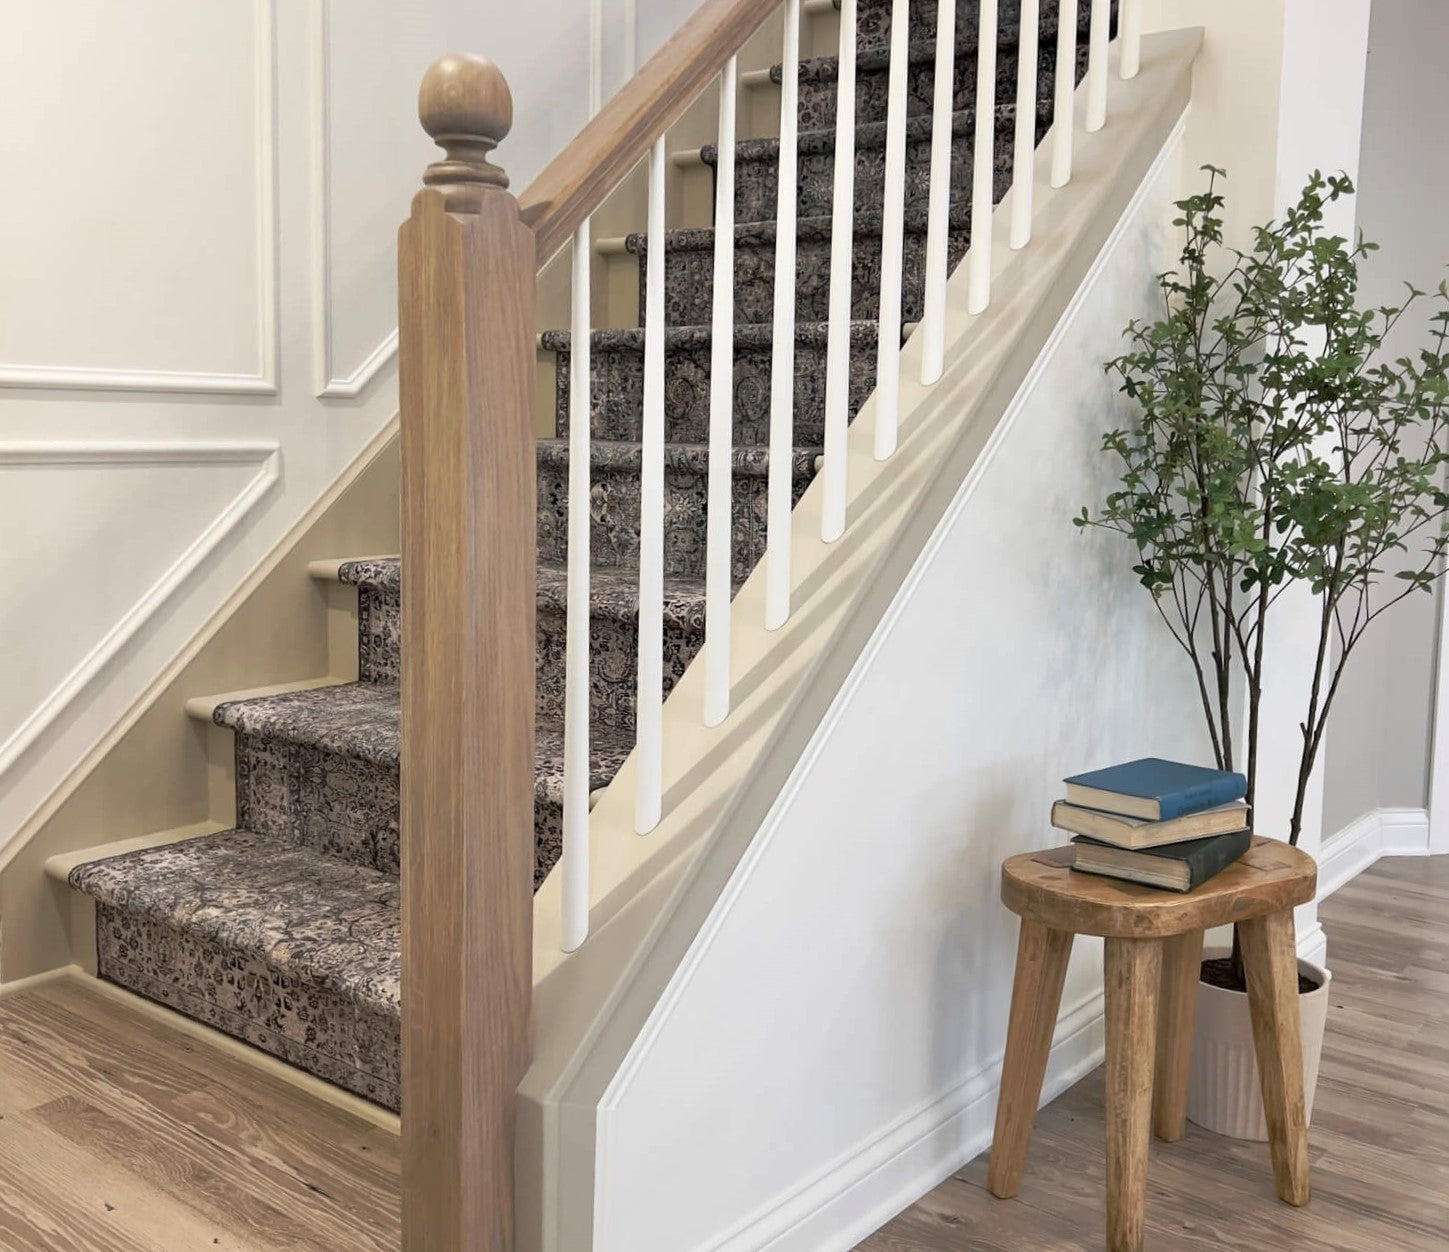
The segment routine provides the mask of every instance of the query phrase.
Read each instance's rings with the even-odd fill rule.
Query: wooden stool
[[[1019,1191],[1073,939],[1077,933],[1105,938],[1107,1246],[1110,1252],[1136,1252],[1143,1247],[1149,1121],[1160,1139],[1175,1142],[1184,1133],[1194,1013],[1205,929],[1234,922],[1240,927],[1252,1022],[1277,1193],[1289,1205],[1307,1204],[1309,1188],[1293,907],[1314,897],[1317,867],[1308,855],[1281,842],[1257,838],[1243,858],[1191,893],[1179,894],[1070,870],[1072,848],[1014,856],[1002,865],[1002,899],[1022,920],[988,1184],[993,1195],[1008,1199]]]

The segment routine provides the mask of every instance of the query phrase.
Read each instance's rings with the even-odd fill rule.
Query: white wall
[[[1077,532],[1070,517],[1110,489],[1114,466],[1098,449],[1101,433],[1126,415],[1100,363],[1119,349],[1121,328],[1154,308],[1154,275],[1167,264],[1169,204],[1178,187],[1176,152],[1153,175],[1003,426],[882,624],[600,1107],[595,1248],[600,1252],[846,1248],[986,1145],[1004,1036],[1015,940],[1014,921],[996,898],[1001,858],[1058,842],[1046,819],[1064,773],[1150,752],[1200,757],[1207,749],[1188,669],[1129,570],[1130,554],[1115,536]],[[1069,976],[1051,1088],[1089,1069],[1099,1054],[1100,948],[1082,940]]]
[[[520,189],[585,121],[597,47],[578,0],[423,0],[405,6],[380,0],[135,0],[127,5],[10,0],[0,25],[0,453],[0,847],[397,409],[393,349],[395,233],[434,149],[416,124],[416,88],[427,63],[450,47],[484,52],[499,63],[515,90],[515,128],[498,155]],[[601,30],[617,30],[630,0],[593,0]]]
[[[1358,202],[1358,226],[1381,247],[1362,266],[1362,295],[1368,304],[1400,303],[1404,280],[1431,291],[1444,277],[1449,258],[1449,226],[1443,208],[1449,201],[1449,136],[1440,125],[1424,123],[1442,111],[1443,85],[1449,72],[1449,7],[1436,0],[1398,0],[1374,5],[1370,26]],[[1325,795],[1325,831],[1338,831],[1377,809],[1424,808],[1431,747],[1438,595],[1412,597],[1381,617],[1350,658],[1338,697],[1329,740]],[[1393,345],[1393,354],[1411,353],[1428,340],[1422,316],[1402,326]]]

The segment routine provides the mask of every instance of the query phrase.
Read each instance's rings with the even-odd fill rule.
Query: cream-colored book
[[[1154,821],[1072,804],[1065,800],[1059,800],[1053,804],[1051,823],[1054,827],[1124,848],[1133,849],[1160,846],[1244,829],[1248,824],[1248,807],[1242,800],[1164,821]]]

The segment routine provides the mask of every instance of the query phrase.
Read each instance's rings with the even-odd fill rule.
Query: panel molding
[[[0,776],[4,775],[89,684],[109,664],[281,479],[281,447],[276,441],[95,441],[0,442],[0,466],[174,466],[257,465],[256,473],[109,630],[0,745]]]
[[[277,395],[278,388],[279,286],[277,276],[277,117],[275,57],[275,0],[254,0],[254,157],[256,169],[257,229],[256,310],[259,353],[255,373],[242,373],[30,365],[0,362],[0,388],[31,388],[245,395]],[[5,758],[0,748],[0,773]]]
[[[314,392],[321,399],[349,399],[357,397],[397,355],[398,332],[395,326],[349,375],[337,376],[332,347],[333,323],[332,312],[331,145],[328,125],[331,105],[330,0],[312,0],[309,13],[310,97],[310,189],[312,224],[311,304],[312,308]]]

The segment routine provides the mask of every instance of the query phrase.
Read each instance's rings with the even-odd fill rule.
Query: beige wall
[[[1365,264],[1362,296],[1366,303],[1398,302],[1405,279],[1424,289],[1437,285],[1449,260],[1449,137],[1442,125],[1444,75],[1449,68],[1449,7],[1440,0],[1397,0],[1372,6],[1357,220],[1365,235],[1382,246]],[[1327,740],[1324,833],[1336,831],[1373,808],[1424,807],[1430,755],[1437,605],[1430,596],[1415,596],[1384,615],[1355,651],[1345,675]],[[1421,318],[1397,337],[1396,352],[1413,351],[1426,337]]]

